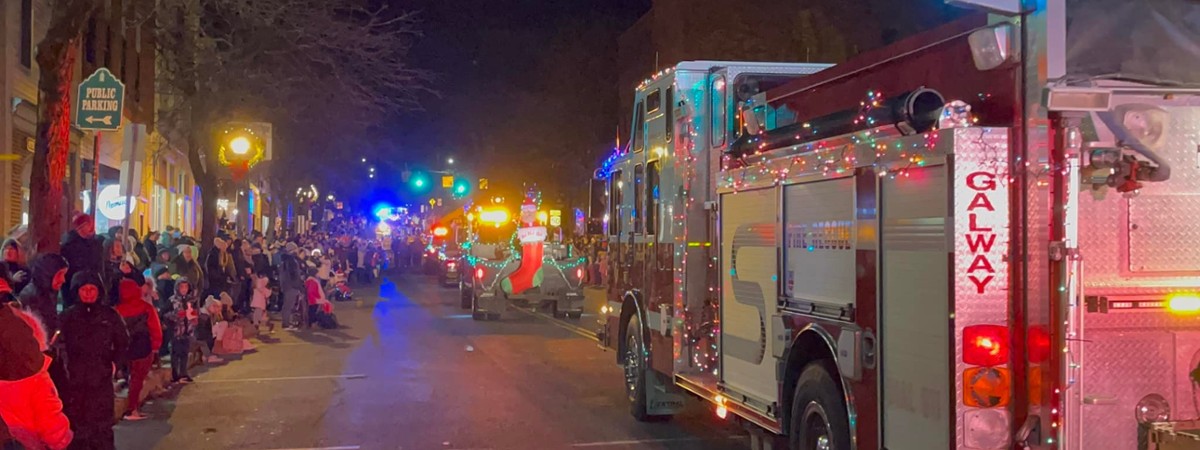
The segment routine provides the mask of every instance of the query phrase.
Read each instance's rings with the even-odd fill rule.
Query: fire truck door
[[[725,388],[759,401],[747,403],[764,409],[777,399],[776,360],[768,348],[768,336],[773,336],[771,315],[775,312],[777,303],[779,196],[777,187],[763,189],[724,194],[720,197],[721,219],[720,225],[722,293],[721,308],[721,375]]]

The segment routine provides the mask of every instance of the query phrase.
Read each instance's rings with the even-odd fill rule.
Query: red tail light
[[[1048,330],[1045,326],[1031,326],[1028,331],[1028,357],[1030,362],[1035,363],[1041,363],[1047,361],[1050,353],[1051,342]]]
[[[583,269],[581,268],[577,268],[575,272],[576,278],[578,279],[582,279],[583,277]]]
[[[447,265],[448,269],[453,270],[456,268],[456,263],[454,262],[448,262]]]
[[[979,366],[997,366],[1008,362],[1010,349],[1008,329],[1004,326],[996,325],[972,325],[963,328],[963,363]]]
[[[475,275],[477,279],[483,279],[484,275],[484,269],[482,268],[477,268],[475,272]]]

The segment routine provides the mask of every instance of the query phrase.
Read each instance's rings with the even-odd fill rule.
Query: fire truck
[[[608,298],[597,327],[602,346],[613,349],[623,371],[632,415],[640,421],[672,416],[693,396],[707,401],[718,416],[748,424],[755,446],[797,449],[1169,449],[1196,427],[1200,363],[1200,91],[1200,34],[1193,28],[1200,6],[1191,1],[1052,1],[1005,12],[980,12],[833,66],[702,61],[681,62],[637,87],[631,140],[596,172],[608,184],[606,229],[610,258]]]

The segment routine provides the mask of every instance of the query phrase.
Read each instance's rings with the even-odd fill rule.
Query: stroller
[[[353,291],[347,281],[347,274],[342,271],[338,271],[332,281],[332,287],[329,296],[332,300],[345,302],[346,301],[353,301]]]

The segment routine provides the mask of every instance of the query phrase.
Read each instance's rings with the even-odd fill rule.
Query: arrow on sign
[[[105,125],[111,126],[112,116],[105,116],[101,118],[93,117],[90,116],[86,118],[86,122],[90,124],[97,122],[102,123]]]

